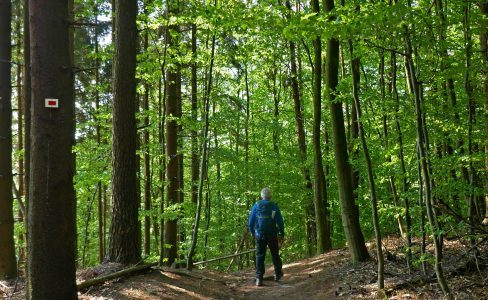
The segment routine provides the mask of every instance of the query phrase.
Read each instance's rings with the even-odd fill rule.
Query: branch
[[[25,206],[22,201],[22,196],[16,186],[15,182],[13,182],[13,187],[14,193],[18,202],[19,206],[19,208],[24,218],[25,218],[26,215]]]
[[[367,39],[364,39],[364,42],[369,45],[375,48],[381,49],[387,51],[395,53],[404,56],[409,57],[411,56],[407,54],[398,50],[384,47],[373,43]]]
[[[10,63],[14,65],[21,66],[22,68],[23,64],[21,63],[9,60],[4,59],[0,59],[0,62],[5,63]]]
[[[302,44],[307,54],[308,59],[312,70],[312,74],[314,71],[314,66],[313,61],[311,57],[310,50],[303,39],[301,39]]]
[[[87,280],[77,285],[78,292],[79,291],[83,290],[94,285],[100,284],[110,280],[137,272],[149,269],[154,266],[155,266],[159,263],[155,262],[154,263],[150,263],[142,265],[137,265],[117,272],[103,276],[92,279]]]
[[[255,249],[250,249],[252,250],[249,250],[236,254],[229,255],[221,257],[208,260],[194,263],[193,265],[195,266],[197,265],[204,264],[208,263],[222,260],[245,254],[250,253],[255,251]]]
[[[98,22],[96,23],[91,22],[77,21],[71,20],[67,20],[67,23],[72,26],[77,27],[96,27],[100,24]]]

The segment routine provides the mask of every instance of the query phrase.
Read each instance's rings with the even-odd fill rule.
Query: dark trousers
[[[272,257],[275,273],[277,275],[282,275],[282,261],[279,254],[279,249],[277,236],[273,236],[271,237],[266,237],[256,238],[256,278],[260,278],[262,279],[265,272],[265,259],[267,245],[269,247]]]

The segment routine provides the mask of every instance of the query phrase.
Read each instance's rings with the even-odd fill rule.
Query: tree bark
[[[304,119],[298,78],[299,78],[296,59],[297,59],[296,46],[293,41],[289,41],[290,61],[291,71],[290,82],[291,80],[292,95],[294,102],[295,120],[298,143],[299,147],[302,173],[303,179],[305,183],[306,194],[305,197],[305,221],[307,241],[307,252],[308,256],[312,256],[314,247],[315,247],[316,235],[314,218],[313,191],[313,185],[311,179],[309,167],[307,165],[307,153],[306,136],[304,126]],[[291,13],[291,5],[289,0],[285,2],[288,10]]]
[[[191,244],[188,256],[187,269],[191,270],[193,267],[193,256],[194,256],[198,238],[198,234],[201,212],[203,194],[204,182],[206,175],[208,159],[207,157],[208,153],[208,145],[209,125],[210,103],[210,96],[212,84],[213,67],[214,63],[215,49],[216,38],[213,34],[212,41],[212,46],[208,82],[206,88],[204,102],[205,121],[204,125],[200,168],[197,199],[197,207],[193,231]]]
[[[11,1],[5,0],[0,0],[0,279],[5,279],[17,277],[17,267],[15,254],[14,235],[13,198],[12,145],[12,117],[11,94],[11,61],[12,57],[11,40],[11,16],[12,12]]]
[[[191,33],[191,44],[192,58],[193,60],[191,66],[191,115],[193,123],[193,128],[196,128],[197,124],[198,114],[198,103],[197,90],[198,86],[197,81],[197,28],[196,24],[192,24]],[[192,182],[191,186],[192,196],[192,203],[197,203],[198,185],[199,167],[198,156],[199,158],[198,141],[198,137],[197,130],[193,129],[191,132],[191,144],[192,148],[191,165],[191,176]]]
[[[127,1],[115,0],[116,11],[115,34],[116,51],[114,61],[114,81],[113,86],[114,98],[113,103],[112,180],[112,201],[111,214],[112,218],[110,226],[109,245],[107,260],[112,262],[127,263],[136,263],[140,261],[141,257],[140,249],[141,243],[140,223],[138,219],[138,211],[139,205],[137,187],[137,162],[136,151],[137,139],[135,114],[136,110],[136,81],[135,77],[136,65],[136,54],[137,28],[136,24],[137,10],[137,1]]]
[[[488,55],[488,30],[486,26],[480,28],[485,28],[480,34],[480,40],[482,55],[484,62],[484,67],[482,71],[482,78],[484,86],[484,106],[485,112],[488,111]],[[488,1],[482,0],[479,3],[480,10],[485,19],[485,21],[488,16]],[[485,197],[485,215],[484,219],[482,223],[488,226],[488,193]],[[485,171],[488,171],[488,143],[485,143]],[[488,132],[488,118],[485,118],[485,132]],[[484,187],[485,185],[485,190],[488,190],[488,179],[485,178]]]
[[[400,105],[397,86],[397,71],[396,54],[391,52],[391,93],[395,101],[395,126],[397,131],[398,137],[398,143],[399,149],[398,156],[400,160],[400,163],[402,175],[402,191],[404,199],[405,215],[406,222],[407,254],[407,263],[409,270],[411,265],[411,224],[412,222],[410,212],[410,205],[409,200],[407,195],[408,188],[407,175],[405,163],[403,141],[403,134],[401,128],[399,116],[400,116]],[[423,215],[421,222],[423,227]]]
[[[367,145],[364,129],[361,119],[362,116],[359,99],[360,78],[359,65],[359,58],[354,58],[353,46],[351,41],[350,46],[350,51],[352,63],[353,85],[352,84],[353,92],[353,98],[356,108],[358,127],[360,139],[366,163],[370,192],[372,211],[372,217],[375,235],[378,271],[377,278],[378,289],[381,290],[384,288],[384,260],[383,256],[381,234],[379,222],[377,196],[372,163]]]
[[[327,79],[326,83],[329,102],[329,107],[331,115],[332,133],[334,147],[336,171],[338,183],[342,222],[344,229],[349,249],[353,263],[364,261],[370,258],[364,240],[359,221],[358,209],[354,201],[351,168],[348,157],[346,137],[344,125],[344,119],[342,107],[342,103],[335,102],[336,92],[338,81],[339,53],[339,41],[335,38],[330,38],[328,42],[327,51]],[[334,0],[325,0],[325,12],[327,13],[332,11],[334,7]]]
[[[405,41],[405,48],[408,72],[408,79],[414,95],[415,105],[416,123],[418,150],[421,170],[424,183],[426,210],[433,237],[435,253],[435,261],[434,266],[438,282],[444,292],[448,298],[453,298],[444,276],[441,259],[441,245],[438,237],[439,235],[436,217],[432,207],[433,199],[431,190],[432,186],[429,169],[427,162],[429,158],[426,154],[426,144],[425,135],[423,131],[425,124],[422,119],[421,98],[421,91],[416,76],[415,66],[413,62],[412,53],[413,53],[411,45],[410,31],[407,25],[404,25]]]
[[[24,133],[25,140],[24,145],[24,161],[25,165],[24,170],[24,194],[25,206],[28,207],[30,200],[29,192],[30,184],[30,158],[31,140],[30,136],[31,130],[31,72],[30,45],[30,35],[29,4],[29,0],[23,0],[24,7],[23,14],[23,21],[24,25],[23,32],[23,53],[24,63],[23,86],[23,95],[24,103],[23,101],[24,122],[25,126]],[[25,228],[28,228],[28,219],[26,214],[24,214],[25,217],[24,222]],[[27,272],[29,270],[25,268],[26,273],[24,277],[28,278]],[[26,240],[28,234],[26,230]]]
[[[321,107],[322,67],[322,48],[320,35],[314,38],[314,57],[313,80],[313,139],[314,161],[314,201],[317,235],[317,254],[323,253],[331,249],[330,228],[327,220],[328,210],[328,205],[325,178],[322,159],[320,132],[320,126],[322,122],[321,111]],[[312,0],[312,7],[317,16],[320,12],[318,0]]]
[[[144,120],[143,145],[144,153],[143,157],[144,161],[144,212],[145,210],[144,219],[144,250],[145,256],[149,256],[151,252],[151,220],[152,210],[151,187],[152,183],[151,176],[150,137],[150,132],[149,125],[150,127],[149,112],[149,96],[151,87],[147,79],[144,81],[144,96],[143,100]],[[144,50],[146,53],[149,45],[149,33],[147,29],[144,35]],[[144,3],[144,13],[148,15],[147,8],[150,0],[146,0]]]
[[[99,263],[102,263],[104,261],[105,251],[104,224],[103,219],[104,221],[103,196],[102,183],[103,182],[99,181],[97,187],[97,202],[98,224],[99,253]],[[94,5],[95,23],[96,25],[94,30],[95,32],[95,86],[95,107],[98,114],[100,111],[100,93],[99,89],[100,79],[100,73],[99,66],[100,68],[99,49],[99,45],[98,18],[99,10],[98,5],[96,2]],[[96,130],[97,144],[101,146],[101,131],[100,120],[97,120]]]
[[[178,104],[181,103],[181,74],[180,65],[174,60],[176,55],[173,53],[171,58],[174,62],[167,68],[166,83],[166,143],[167,167],[166,166],[167,186],[167,191],[166,198],[167,206],[177,204],[179,199],[179,166],[178,149],[179,145],[178,132],[179,127],[176,119],[178,115]],[[164,243],[170,247],[164,249],[164,257],[167,265],[172,265],[177,256],[177,218],[165,219]],[[177,49],[179,42],[178,25],[172,25],[167,27],[166,37],[168,48],[173,49]],[[168,15],[173,16],[178,14],[178,3],[174,0],[168,1]]]
[[[74,85],[70,44],[70,29],[67,20],[71,19],[71,15],[69,1],[52,0],[36,1],[32,0],[28,3],[30,8],[29,15],[30,23],[32,83],[32,125],[31,138],[32,142],[30,178],[30,197],[28,208],[28,253],[27,294],[30,299],[77,299],[75,276],[76,239],[75,192],[73,187],[74,161],[72,150],[74,139]],[[47,98],[59,99],[59,108],[45,108],[45,102]]]

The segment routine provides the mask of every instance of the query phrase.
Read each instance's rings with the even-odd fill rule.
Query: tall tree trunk
[[[480,35],[480,40],[482,55],[484,62],[484,67],[482,71],[482,77],[484,88],[484,107],[485,111],[488,111],[488,48],[488,30],[485,26]],[[485,21],[488,16],[488,1],[484,0],[480,0],[479,4],[481,13],[485,17]],[[488,193],[485,197],[485,217],[482,224],[488,225]],[[488,171],[488,143],[485,143],[485,171]],[[485,132],[488,132],[488,118],[485,118]],[[488,190],[488,179],[485,178],[484,187],[485,185],[485,190]]]
[[[408,73],[408,79],[414,95],[418,150],[421,170],[424,183],[426,208],[427,214],[433,237],[435,253],[435,261],[434,266],[438,282],[446,296],[450,298],[453,297],[444,276],[441,259],[441,247],[439,237],[439,233],[435,213],[433,209],[432,184],[427,160],[429,159],[427,155],[425,135],[423,131],[425,124],[422,119],[423,114],[421,108],[421,92],[419,84],[416,77],[416,73],[412,55],[413,55],[411,44],[410,31],[407,25],[404,25],[406,61],[407,61]]]
[[[0,0],[0,150],[0,250],[0,279],[5,279],[17,277],[17,267],[15,254],[14,235],[13,200],[12,143],[12,117],[11,94],[11,61],[12,57],[11,40],[11,16],[12,12],[11,1],[5,0]]]
[[[18,130],[17,139],[17,150],[20,152],[24,150],[24,126],[23,121],[24,117],[23,98],[24,97],[22,83],[23,66],[19,64],[17,67],[17,76],[16,80],[17,86],[17,96],[18,102],[17,111],[18,115],[17,126]],[[17,45],[16,56],[19,60],[22,56],[22,35],[21,22],[22,18],[21,1],[17,5],[16,13],[17,17],[16,23]],[[18,181],[19,201],[21,202],[25,192],[24,173],[25,173],[24,166],[24,158],[21,154],[18,159]],[[18,249],[19,256],[18,261],[19,265],[25,261],[25,247],[23,246]],[[25,210],[19,209],[18,214],[19,222],[24,222],[25,218]],[[25,234],[22,232],[18,235],[19,245],[24,245],[25,238]]]
[[[144,120],[143,145],[144,153],[143,160],[144,158],[144,209],[145,213],[144,218],[144,252],[145,256],[149,256],[151,252],[151,217],[152,213],[151,184],[151,171],[150,166],[151,162],[150,153],[150,135],[149,105],[150,85],[147,79],[144,83],[143,114],[145,115]],[[149,45],[149,33],[147,29],[144,35],[144,50],[146,53]],[[144,3],[144,14],[147,15],[147,7],[150,2],[151,1],[147,0]]]
[[[113,103],[112,180],[112,199],[110,233],[109,238],[108,261],[123,263],[138,263],[141,258],[140,247],[141,243],[140,228],[140,223],[138,219],[138,210],[139,206],[138,195],[136,152],[137,137],[135,116],[136,108],[136,81],[135,77],[136,63],[137,28],[136,24],[137,10],[137,1],[127,1],[115,0],[116,9],[115,36],[116,50],[114,62],[114,81],[113,86],[114,98]]]
[[[187,262],[187,269],[191,270],[193,267],[193,257],[195,253],[198,238],[198,234],[203,197],[204,181],[206,177],[208,158],[208,148],[209,140],[208,142],[209,128],[210,100],[210,96],[212,84],[213,70],[215,51],[215,46],[216,38],[213,34],[212,40],[211,57],[209,70],[208,81],[206,88],[204,100],[204,111],[205,115],[202,146],[199,178],[197,200],[197,207],[194,226],[192,234],[192,239]]]
[[[144,156],[144,209],[145,213],[144,218],[144,252],[146,256],[149,256],[151,251],[151,232],[150,234],[151,226],[152,205],[151,192],[151,172],[150,165],[151,161],[150,156],[150,147],[149,124],[149,93],[150,85],[147,83],[145,83],[145,88],[146,88],[144,96],[143,108],[145,112],[144,125],[145,129],[143,134]]]
[[[441,62],[440,71],[442,73],[446,73],[449,64],[448,59],[449,58],[446,38],[447,30],[448,30],[446,16],[443,6],[443,0],[435,0],[435,9],[439,22],[438,30],[439,48],[439,54]],[[455,126],[459,126],[460,121],[458,111],[456,107],[457,102],[453,78],[449,75],[443,75],[447,77],[442,84],[442,94],[445,99],[445,103],[446,113],[453,112],[453,118],[452,120]],[[446,131],[443,143],[447,157],[454,155],[452,139]],[[454,182],[458,180],[455,169],[451,168],[449,175]],[[455,207],[458,207],[459,197],[458,193],[452,196],[453,202]],[[462,139],[458,136],[456,148],[460,148],[456,151],[462,151],[461,148],[463,143]],[[448,102],[452,106],[448,107]]]
[[[316,234],[314,222],[314,208],[312,194],[313,196],[313,187],[310,174],[310,170],[306,163],[307,159],[307,153],[306,136],[304,126],[304,121],[302,104],[299,86],[299,76],[297,68],[297,61],[296,46],[293,41],[289,41],[290,60],[291,70],[291,78],[290,78],[292,90],[292,96],[294,101],[295,121],[300,155],[302,175],[305,183],[306,194],[305,199],[305,214],[306,222],[305,220],[307,241],[307,255],[312,257],[316,239]],[[288,11],[291,11],[291,5],[289,0],[287,0],[286,4]]]
[[[173,60],[173,64],[167,68],[166,83],[166,133],[166,149],[167,165],[166,169],[167,183],[167,191],[166,198],[167,206],[177,204],[179,199],[179,190],[178,141],[178,131],[179,127],[176,118],[178,115],[178,104],[182,102],[180,101],[181,93],[181,74],[180,65]],[[177,219],[165,219],[164,243],[170,247],[164,249],[164,256],[167,265],[172,265],[177,256]],[[169,49],[177,49],[179,42],[178,32],[179,28],[176,24],[167,27],[166,40]],[[168,0],[168,13],[170,17],[178,14],[178,2],[174,0]],[[173,53],[172,60],[176,58]]]
[[[314,161],[315,174],[314,179],[314,201],[317,235],[317,254],[323,253],[331,249],[331,244],[330,233],[327,218],[328,205],[327,198],[325,178],[323,167],[320,134],[320,126],[322,122],[321,113],[321,107],[322,67],[322,50],[321,39],[318,35],[314,40],[314,46],[313,91],[313,106],[314,110],[313,125],[313,139]],[[311,4],[314,12],[318,15],[320,13],[319,0],[312,0]]]
[[[475,232],[475,224],[479,224],[481,215],[477,215],[477,207],[476,198],[474,194],[474,190],[478,180],[474,166],[472,157],[473,153],[473,126],[475,115],[475,105],[473,93],[474,91],[472,85],[470,76],[471,68],[472,44],[470,22],[470,3],[466,0],[464,3],[464,16],[463,21],[464,25],[465,61],[464,87],[468,98],[468,149],[470,180],[470,188],[468,204],[469,211],[468,212],[468,216],[470,223],[470,232],[472,236],[470,240],[473,247],[477,248],[474,236]],[[477,249],[474,252],[477,256],[479,253]]]
[[[31,50],[32,86],[32,127],[31,136],[32,142],[30,178],[30,199],[28,207],[28,283],[27,294],[30,299],[77,299],[77,293],[75,277],[76,233],[75,191],[73,187],[74,159],[72,151],[75,128],[74,119],[74,84],[72,68],[71,35],[68,21],[71,17],[69,1],[38,1],[30,0],[29,7]],[[45,101],[49,98],[59,99],[59,108],[45,108]],[[54,48],[49,46],[54,44],[58,46]]]
[[[329,100],[329,107],[331,115],[332,133],[334,147],[336,171],[338,183],[342,222],[344,229],[352,261],[355,263],[369,259],[369,255],[364,240],[359,221],[358,209],[354,201],[351,168],[348,157],[346,137],[342,104],[335,101],[337,84],[338,84],[339,50],[339,41],[335,38],[330,38],[328,42],[327,51],[327,79],[326,83],[327,87],[327,93]],[[325,0],[325,12],[328,13],[334,9],[334,0]]]
[[[395,101],[395,124],[398,136],[398,140],[399,150],[398,154],[400,161],[401,170],[402,174],[402,193],[404,198],[405,216],[406,221],[407,247],[407,265],[410,270],[411,252],[411,224],[410,205],[409,200],[407,194],[408,188],[407,179],[407,175],[405,163],[403,141],[403,136],[402,132],[399,118],[400,112],[400,105],[397,86],[397,71],[396,54],[391,52],[391,93]],[[423,232],[423,216],[421,218],[422,230]]]
[[[101,181],[99,179],[97,186],[97,205],[98,223],[99,255],[99,263],[103,263],[105,254],[104,221],[103,196],[103,186]],[[94,6],[95,22],[96,25],[94,29],[95,33],[95,106],[97,114],[101,113],[100,112],[100,92],[99,88],[100,82],[100,72],[99,45],[98,16],[99,12],[98,3],[95,2]],[[100,120],[96,120],[96,133],[97,143],[100,147],[101,143],[101,131]]]
[[[192,24],[191,30],[191,44],[192,58],[193,60],[191,66],[191,115],[193,123],[193,128],[191,132],[191,145],[192,149],[191,164],[191,180],[192,178],[191,190],[192,194],[191,195],[192,203],[197,203],[198,184],[199,168],[199,164],[198,159],[199,155],[198,144],[198,134],[196,129],[198,117],[198,103],[197,90],[198,86],[197,81],[197,29],[196,24]]]
[[[366,163],[370,192],[372,211],[372,215],[375,237],[378,264],[378,271],[377,278],[378,289],[381,290],[384,288],[384,260],[383,256],[381,235],[379,222],[377,198],[372,163],[367,145],[364,129],[361,119],[362,116],[359,99],[360,77],[359,62],[359,58],[354,58],[353,46],[351,41],[350,46],[350,53],[352,62],[353,92],[353,99],[355,104],[356,110],[359,134],[362,147]]]
[[[30,143],[31,121],[31,76],[30,43],[30,33],[29,4],[29,0],[24,0],[24,8],[23,15],[24,21],[23,40],[24,52],[23,50],[24,64],[23,89],[23,100],[24,98],[23,107],[25,128],[24,159],[25,164],[24,173],[25,195],[25,202],[28,206],[29,200],[30,165],[30,149],[31,141]],[[25,221],[27,224],[27,217]]]

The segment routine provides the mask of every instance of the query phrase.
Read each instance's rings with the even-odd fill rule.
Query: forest
[[[478,288],[472,299],[488,299],[488,0],[120,0],[0,0],[0,299],[91,299],[80,286],[80,273],[118,265],[117,270],[160,270],[192,282],[196,277],[214,284],[242,273],[252,280],[255,261],[254,242],[246,227],[250,212],[263,187],[270,187],[283,215],[286,234],[279,253],[287,266],[283,283],[298,288],[302,277],[292,277],[294,269],[320,259],[346,271],[351,267],[373,287],[375,297],[396,299],[396,288],[432,284],[430,293],[412,296],[416,299],[465,299],[467,288]],[[247,294],[208,294],[203,298],[272,298],[280,292],[272,287]],[[361,298],[356,294],[344,294],[342,289],[334,294],[296,294],[296,298]],[[163,293],[157,298],[130,296],[121,299],[200,298],[204,295]],[[392,285],[394,273],[409,274],[410,282]],[[236,293],[251,283],[230,285]],[[331,276],[327,289],[342,279]],[[393,264],[403,271],[393,271]]]

